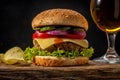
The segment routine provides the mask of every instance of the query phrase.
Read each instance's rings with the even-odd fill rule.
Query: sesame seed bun
[[[53,67],[64,66],[74,66],[86,64],[88,63],[89,59],[88,57],[77,57],[73,59],[67,58],[62,57],[62,58],[55,57],[49,56],[35,56],[34,61],[35,64],[39,66]]]
[[[54,25],[59,25],[70,26],[77,27],[75,26],[80,27],[81,27],[85,29],[87,32],[88,28],[88,23],[85,17],[80,13],[76,11],[69,9],[48,9],[50,10],[46,10],[41,12],[37,15],[35,16],[32,22],[32,27],[33,29],[45,26],[49,25],[47,26]]]

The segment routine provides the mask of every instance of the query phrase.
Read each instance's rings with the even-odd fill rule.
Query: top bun
[[[87,32],[88,28],[88,23],[85,17],[81,14],[76,11],[68,9],[48,9],[50,10],[46,10],[40,13],[36,16],[34,18],[32,22],[32,27],[33,29],[44,26],[49,25],[67,25],[65,26],[69,25],[67,26],[73,26],[74,27],[75,26],[84,28]]]

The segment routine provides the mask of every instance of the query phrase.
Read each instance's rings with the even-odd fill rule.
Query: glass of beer
[[[120,58],[115,50],[115,38],[118,31],[120,31],[120,0],[91,0],[90,5],[90,9],[91,15],[93,19],[93,20],[99,29],[105,32],[107,36],[108,46],[108,48],[106,52],[103,56],[99,57],[100,58],[93,59],[93,61],[99,63],[99,62],[102,63],[120,63]]]

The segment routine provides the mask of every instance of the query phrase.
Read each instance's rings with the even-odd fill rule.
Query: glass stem
[[[108,44],[108,48],[106,54],[105,54],[107,58],[113,58],[118,57],[118,56],[115,49],[115,42],[116,34],[114,33],[106,33],[107,35]]]

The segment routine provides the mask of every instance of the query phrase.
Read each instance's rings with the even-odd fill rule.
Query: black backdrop
[[[88,29],[86,38],[89,42],[89,45],[93,47],[95,49],[95,53],[92,58],[99,57],[97,56],[102,56],[105,52],[107,48],[107,42],[106,38],[105,33],[98,29],[94,23],[91,17],[89,7],[90,0],[0,0],[0,53],[4,52],[10,48],[14,46],[18,46],[22,48],[24,50],[26,47],[31,46],[32,48],[32,33],[34,32],[31,27],[31,22],[34,16],[40,12],[47,9],[56,8],[64,8],[73,9],[77,11],[82,13],[87,19],[89,23],[89,31]],[[119,54],[120,54],[120,37],[120,33],[118,33],[116,41],[116,49]]]

